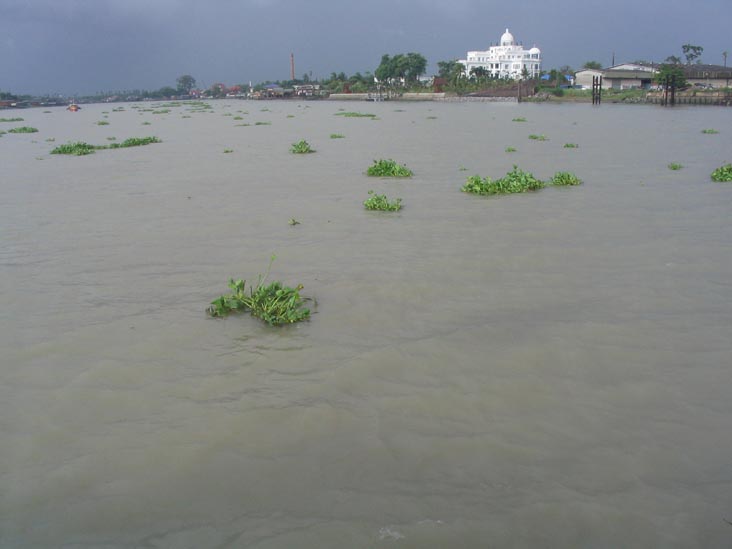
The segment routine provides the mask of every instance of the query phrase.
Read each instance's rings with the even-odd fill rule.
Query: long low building
[[[603,76],[602,86],[605,89],[650,89],[656,85],[655,79],[658,65],[650,65],[626,63],[603,69],[586,69],[578,71],[575,75],[575,84],[587,88],[592,87],[593,77]],[[729,87],[732,76],[732,69],[722,66],[698,64],[694,65],[681,65],[688,84],[712,88],[718,88]]]

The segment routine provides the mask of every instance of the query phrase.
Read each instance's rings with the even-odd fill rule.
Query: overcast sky
[[[481,50],[498,41],[507,27],[523,45],[540,47],[543,53],[545,70],[566,65],[577,67],[592,59],[608,67],[614,51],[617,62],[641,59],[660,61],[670,55],[682,56],[681,45],[687,43],[704,46],[703,62],[723,65],[722,51],[732,51],[732,0],[560,0],[440,0],[0,0],[0,91],[37,94],[45,93],[82,94],[139,88],[154,89],[175,84],[177,77],[190,73],[201,87],[224,81],[227,85],[289,78],[290,52],[294,52],[297,78],[309,72],[316,78],[343,71],[348,74],[375,70],[383,53],[419,52],[428,59],[428,73],[435,73],[437,61],[464,58],[467,50]]]

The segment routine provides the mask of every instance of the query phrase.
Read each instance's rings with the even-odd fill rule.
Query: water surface
[[[150,104],[88,105],[79,113],[33,109],[20,113],[39,133],[0,136],[0,546],[5,547],[601,547],[723,547],[732,543],[732,400],[728,396],[732,357],[732,185],[710,182],[710,171],[732,159],[732,113],[729,109],[570,105],[218,101],[208,113],[175,106],[166,114],[152,114]],[[208,302],[225,291],[229,277],[256,279],[275,253],[272,276],[318,299],[311,322],[275,330],[246,315],[215,321],[203,314]],[[516,164],[544,179],[560,169],[575,172],[585,185],[499,198],[474,197],[458,191],[468,174],[499,177]],[[163,143],[72,158],[47,154],[56,144],[78,140],[101,144],[149,134]],[[376,158],[392,158],[413,168],[415,177],[404,181],[366,178],[364,171]],[[366,212],[361,205],[369,189],[405,200],[400,213]],[[307,138],[317,154],[292,156],[287,149]],[[379,119],[335,117],[340,108],[375,113]],[[529,141],[531,134],[546,134],[548,142]],[[669,161],[684,164],[680,172],[667,169]]]

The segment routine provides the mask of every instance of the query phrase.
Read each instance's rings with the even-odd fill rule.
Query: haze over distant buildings
[[[558,3],[535,0],[508,3],[480,0],[456,0],[440,3],[429,0],[371,0],[367,2],[265,0],[0,0],[0,90],[18,93],[56,93],[69,94],[141,88],[153,89],[172,84],[182,74],[192,74],[203,87],[219,81],[229,84],[289,78],[289,55],[294,51],[297,76],[326,77],[332,72],[356,73],[375,70],[383,53],[419,52],[429,60],[428,73],[435,73],[437,61],[463,58],[468,50],[486,50],[506,28],[542,50],[542,69],[569,65],[578,68],[587,60],[596,60],[607,67],[614,51],[617,62],[642,59],[660,61],[671,55],[681,56],[681,44],[689,43],[704,46],[703,62],[721,64],[723,51],[732,49],[732,38],[729,32],[729,0],[678,3],[661,0],[601,2],[597,0],[568,0]]]

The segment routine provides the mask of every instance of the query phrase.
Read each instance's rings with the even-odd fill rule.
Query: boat
[[[76,112],[80,110],[81,108],[78,104],[72,103],[66,109],[72,112]]]

